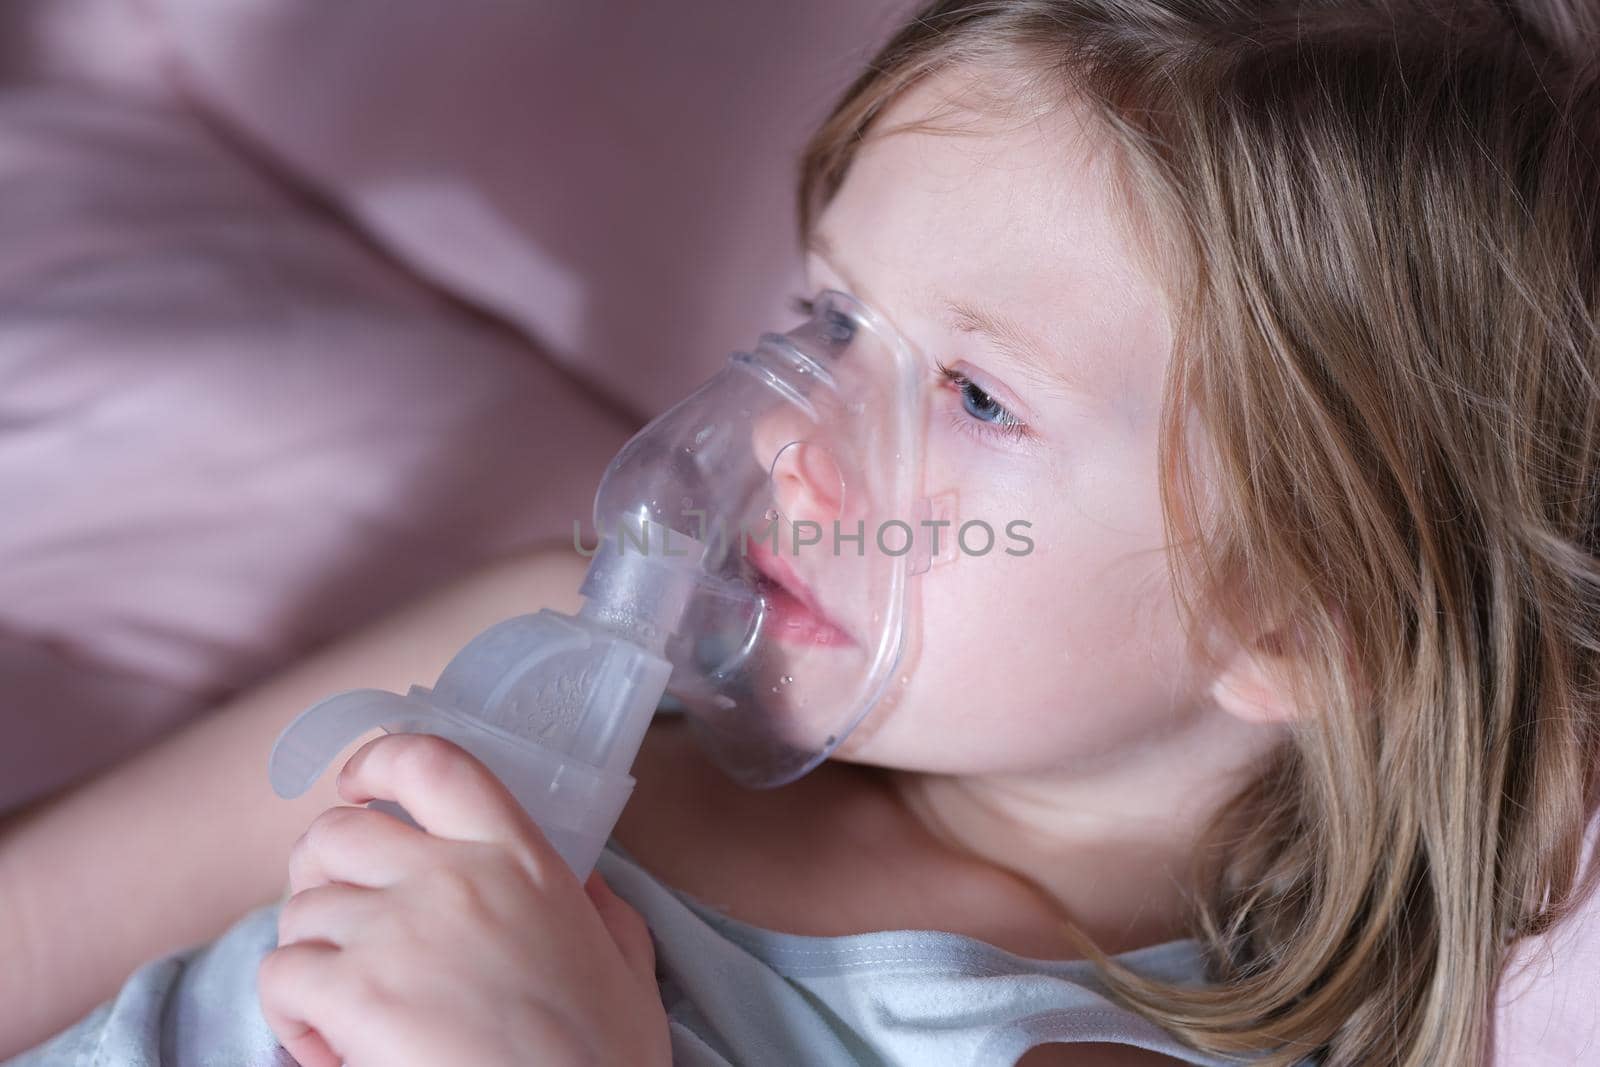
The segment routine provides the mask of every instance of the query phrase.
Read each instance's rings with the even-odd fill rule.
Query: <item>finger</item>
[[[290,893],[298,893],[315,886],[335,882],[378,888],[390,886],[435,862],[427,834],[381,812],[359,807],[334,807],[320,814],[291,849],[289,863]]]
[[[653,938],[645,917],[610,889],[599,872],[594,871],[585,885],[585,889],[631,971],[654,985],[656,977],[656,958]]]
[[[349,945],[371,918],[380,903],[380,891],[344,884],[326,884],[307,889],[297,893],[281,906],[278,917],[278,943],[280,947],[299,942],[320,942],[342,948]]]
[[[457,745],[436,736],[420,734],[391,734],[371,741],[355,753],[341,771],[338,784],[341,797],[354,804],[379,799],[397,802],[428,832],[457,840],[497,844],[530,844],[540,861],[559,858],[510,793],[481,763]]]
[[[308,990],[321,989],[326,983],[326,975],[339,950],[331,946],[302,942],[273,952],[264,957],[257,974],[258,990],[264,1020],[280,1044],[303,1067],[341,1067],[343,1060],[307,1019],[302,1006],[316,1001],[307,999]]]

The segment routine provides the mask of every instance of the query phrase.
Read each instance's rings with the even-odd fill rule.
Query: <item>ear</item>
[[[1278,723],[1292,721],[1301,712],[1287,683],[1295,671],[1298,651],[1303,645],[1298,626],[1287,626],[1265,632],[1246,644],[1237,646],[1222,660],[1222,667],[1210,685],[1210,695],[1220,708],[1243,721],[1255,723]]]

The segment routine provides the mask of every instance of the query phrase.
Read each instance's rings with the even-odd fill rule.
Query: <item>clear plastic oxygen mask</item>
[[[849,295],[826,290],[804,323],[785,334],[765,334],[753,352],[737,352],[716,376],[642,429],[615,457],[596,495],[591,559],[576,617],[546,609],[498,623],[465,645],[430,689],[414,685],[405,696],[370,689],[340,694],[307,710],[282,733],[270,759],[271,784],[284,797],[302,794],[343,747],[372,728],[438,734],[472,752],[507,785],[581,879],[590,871],[634,786],[629,771],[654,712],[666,700],[682,707],[702,748],[730,777],[750,787],[772,787],[797,779],[827,758],[869,713],[886,709],[920,647],[915,576],[930,567],[945,513],[935,515],[922,463],[932,376],[915,352],[882,317]]]

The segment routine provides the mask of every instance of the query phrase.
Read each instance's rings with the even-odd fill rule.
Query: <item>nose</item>
[[[756,425],[753,440],[756,461],[769,471],[776,506],[791,524],[803,520],[815,521],[825,527],[840,516],[844,493],[841,469],[817,425],[786,405],[769,413]]]

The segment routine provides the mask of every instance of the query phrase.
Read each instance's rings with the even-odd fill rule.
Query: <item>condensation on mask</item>
[[[682,707],[702,748],[723,771],[746,786],[771,787],[795,780],[833,753],[869,714],[891,706],[920,646],[915,576],[931,566],[940,538],[953,541],[949,496],[934,504],[923,478],[931,376],[914,351],[880,315],[845,293],[825,291],[804,323],[785,334],[765,334],[753,352],[737,352],[717,375],[637,433],[614,458],[597,492],[584,606],[576,617],[546,610],[498,623],[463,648],[431,690],[416,685],[404,696],[367,689],[332,698],[303,713],[280,737],[270,765],[274,787],[283,795],[303,793],[345,744],[373,727],[441,734],[472,751],[509,786],[581,878],[592,866],[633,786],[629,770],[658,702]]]

